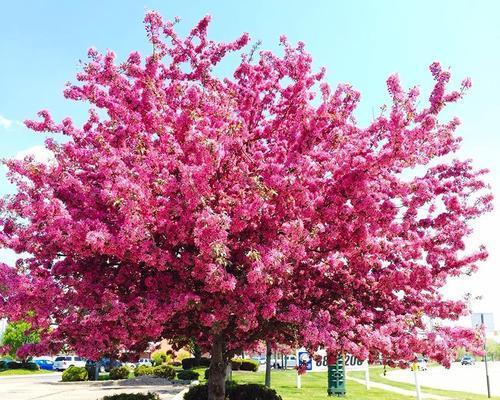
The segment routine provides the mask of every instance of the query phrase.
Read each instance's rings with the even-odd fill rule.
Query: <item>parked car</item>
[[[475,364],[475,360],[472,356],[468,355],[464,355],[461,361],[461,365],[473,365]]]
[[[54,370],[54,360],[50,357],[34,357],[32,361],[39,366],[40,369],[49,370]]]
[[[106,372],[111,372],[109,371],[113,368],[122,366],[123,364],[121,361],[114,359],[112,361],[108,358],[102,358],[100,362]]]
[[[151,360],[146,358],[140,358],[136,364],[136,366],[146,365],[145,366],[151,367],[153,364]]]
[[[71,366],[84,367],[86,366],[86,361],[85,359],[78,356],[72,356],[74,355],[70,356],[60,356],[56,357],[54,361],[53,368],[54,370],[61,371],[65,370]]]

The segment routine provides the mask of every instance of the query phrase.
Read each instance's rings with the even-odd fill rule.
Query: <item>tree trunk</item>
[[[224,349],[225,345],[221,337],[219,337],[214,339],[211,352],[211,357],[210,370],[208,382],[208,400],[225,400],[225,388],[226,374],[228,361],[226,356],[224,353]]]
[[[271,386],[271,359],[272,351],[271,346],[269,342],[266,342],[266,361],[265,382],[265,386],[270,388]]]

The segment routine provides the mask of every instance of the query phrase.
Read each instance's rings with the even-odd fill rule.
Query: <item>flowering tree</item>
[[[212,355],[209,399],[224,399],[224,371],[230,357],[265,340],[285,345],[325,346],[331,352],[347,351],[363,359],[376,352],[397,360],[410,360],[417,351],[447,365],[454,346],[477,346],[477,332],[460,328],[431,327],[423,322],[424,317],[456,319],[467,311],[466,300],[444,300],[439,291],[449,277],[470,273],[486,255],[484,248],[466,254],[463,241],[471,231],[468,222],[491,208],[491,196],[481,178],[485,171],[475,171],[469,161],[438,161],[458,149],[460,140],[454,133],[459,120],[438,121],[438,115],[445,105],[458,100],[471,83],[465,80],[460,91],[445,91],[450,75],[436,63],[430,65],[435,84],[427,106],[417,109],[418,89],[403,90],[396,75],[387,80],[392,106],[366,127],[359,127],[352,116],[361,95],[345,83],[333,90],[323,81],[324,71],[312,72],[312,60],[300,42],[295,48],[282,37],[283,57],[266,51],[244,54],[232,77],[220,78],[213,70],[228,53],[240,50],[250,41],[247,34],[230,43],[217,43],[207,39],[208,17],[201,20],[184,39],[156,13],[150,11],[144,20],[153,51],[144,61],[136,51],[118,65],[112,52],[103,55],[91,48],[88,61],[77,76],[78,85],[69,85],[64,92],[66,98],[90,103],[88,122],[77,128],[69,117],[56,124],[46,110],[39,113],[42,122],[25,122],[34,131],[66,134],[62,144],[49,137],[45,142],[54,159],[44,164],[29,158],[7,161],[10,179],[17,187],[17,193],[0,202],[0,245],[28,255],[17,262],[17,273],[3,265],[0,311],[46,333],[44,343],[54,350],[64,345],[91,359],[111,352],[138,351],[160,337],[174,338],[180,343],[193,339]]]

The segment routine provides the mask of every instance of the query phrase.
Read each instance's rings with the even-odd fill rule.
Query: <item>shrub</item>
[[[141,393],[130,394],[130,393],[117,394],[103,397],[103,400],[160,400],[159,394],[155,393],[150,393],[148,392],[147,394]]]
[[[169,380],[173,380],[175,377],[175,373],[176,375],[174,368],[168,365],[162,364],[164,365],[160,365],[153,368],[153,374],[158,377],[164,378]]]
[[[201,357],[200,360],[199,364],[196,364],[196,359],[194,358],[186,358],[182,360],[182,366],[184,370],[188,370],[193,368],[197,366],[209,367],[210,365],[210,358],[205,357]]]
[[[257,384],[246,384],[242,385],[232,385],[227,387],[227,395],[230,400],[282,400],[281,396],[279,396],[275,390],[268,388],[263,385]]]
[[[231,362],[231,369],[234,371],[240,370],[242,363],[242,359],[232,359]]]
[[[189,389],[187,393],[184,394],[184,400],[207,400],[208,398],[208,387],[205,383],[204,385],[199,385],[193,386]]]
[[[143,365],[140,365],[134,369],[134,374],[137,378],[137,376],[149,375],[153,375],[153,369],[154,368]]]
[[[259,367],[259,362],[251,359],[242,359],[242,363],[241,364],[240,369],[244,371],[250,371],[257,372]]]
[[[62,377],[62,381],[65,382],[84,381],[88,380],[88,374],[87,370],[83,367],[79,367],[71,366],[63,372]]]
[[[119,366],[121,367],[116,367],[111,369],[109,375],[110,380],[127,379],[129,375],[129,369],[125,366]]]
[[[25,369],[32,371],[36,371],[40,370],[40,369],[39,365],[33,362],[27,362],[22,364],[22,368]]]
[[[211,366],[210,365],[211,359],[207,357],[201,357],[200,360],[200,366],[207,367]]]
[[[210,370],[208,367],[204,372],[204,379],[207,380],[209,379],[210,371]]]
[[[14,361],[10,361],[9,363],[8,361],[7,368],[10,369],[21,369],[22,367],[22,363]]]
[[[194,368],[195,366],[195,358],[186,358],[181,361],[182,365],[182,367],[184,370],[188,370]]]
[[[226,387],[226,395],[228,400],[282,400],[281,396],[278,395],[274,389],[271,389],[259,384],[245,384],[241,385],[235,384],[231,384]],[[206,384],[191,387],[188,392],[184,396],[184,400],[208,400],[208,388]]]
[[[182,370],[177,372],[177,378],[181,380],[187,380],[191,381],[194,380],[198,380],[200,375],[198,372],[191,370]]]
[[[169,362],[168,364],[173,366],[176,367],[182,366],[182,365],[181,361],[171,361],[173,362]]]

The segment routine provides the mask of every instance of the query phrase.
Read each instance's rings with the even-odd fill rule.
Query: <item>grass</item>
[[[53,373],[53,371],[43,370],[36,370],[36,371],[24,369],[9,369],[5,370],[1,370],[0,372],[0,376],[8,376],[23,375],[44,374],[49,374]]]
[[[286,371],[273,371],[271,377],[271,386],[282,396],[283,400],[320,400],[332,399],[327,394],[327,377],[325,372],[308,373],[302,377],[302,389],[296,389],[296,373],[293,369]],[[352,381],[347,381],[347,394],[343,399],[370,400],[405,400],[414,399],[414,395],[410,397],[374,388],[369,391],[362,385]],[[264,372],[258,372],[234,371],[232,379],[239,383],[258,383],[262,384],[264,381]]]
[[[422,386],[421,389],[423,393],[434,394],[443,396],[457,400],[480,400],[487,399],[487,396],[478,394],[446,390],[433,388]],[[370,380],[373,382],[377,382],[386,384],[403,389],[411,390],[415,391],[415,387],[413,384],[394,381],[383,376],[383,367],[370,367]],[[360,371],[361,372],[349,372],[348,375],[360,379],[364,379],[364,372]],[[494,396],[490,399],[496,400],[500,400],[499,396]]]

